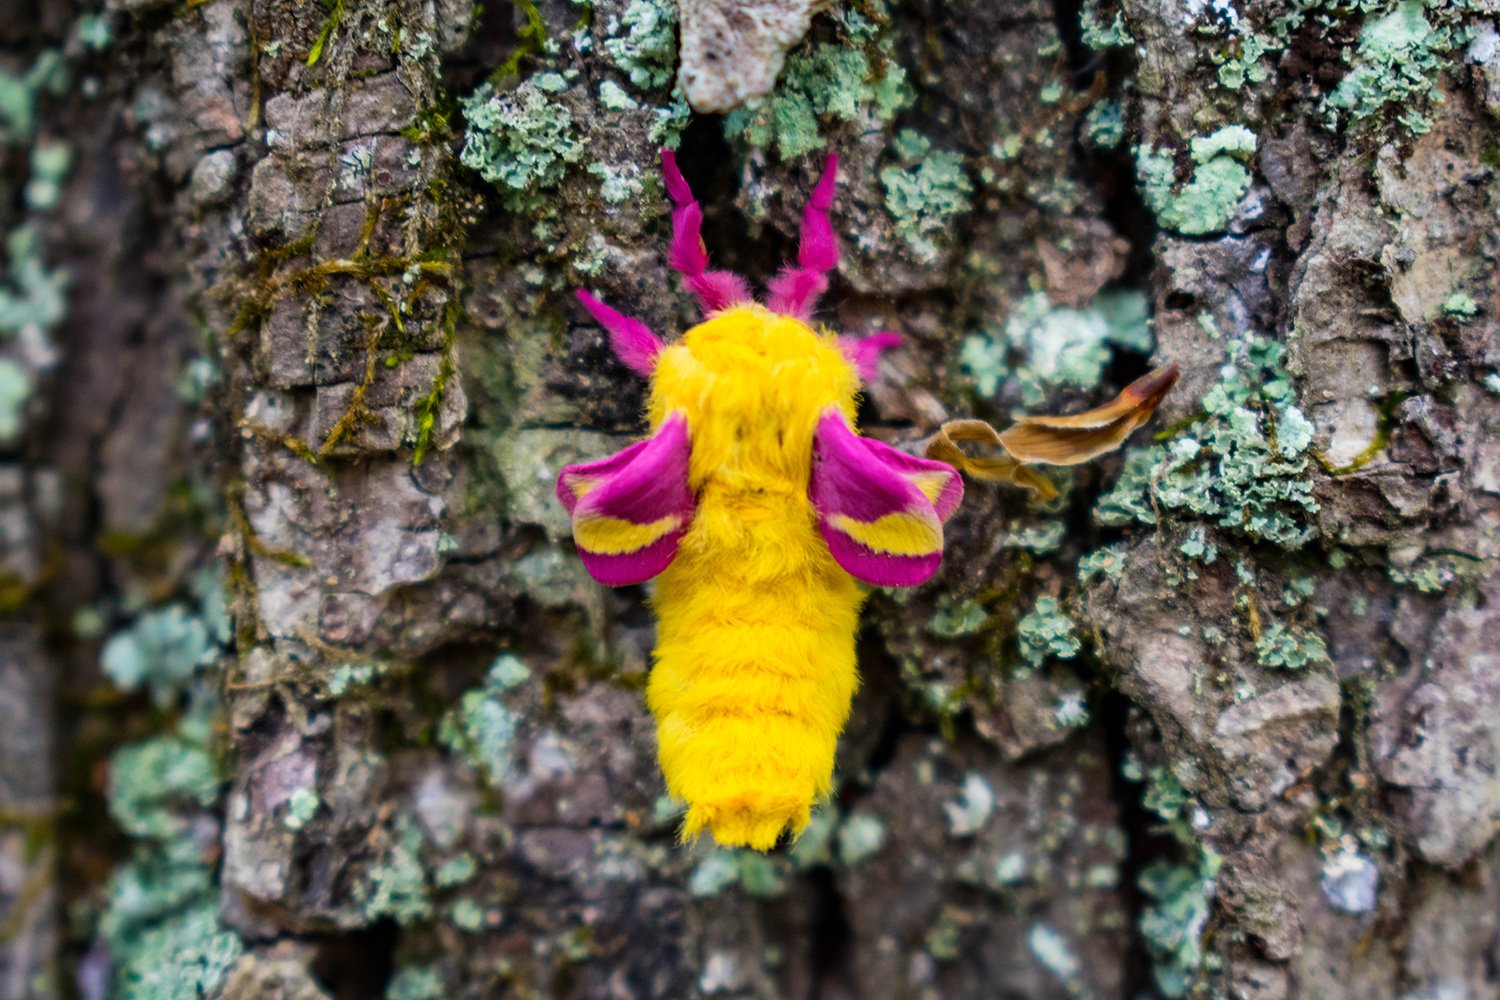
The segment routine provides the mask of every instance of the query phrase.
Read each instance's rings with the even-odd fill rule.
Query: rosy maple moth
[[[656,579],[652,601],[659,632],[646,700],[656,719],[659,757],[670,796],[685,803],[684,839],[708,830],[718,843],[769,850],[787,830],[795,836],[807,826],[813,805],[830,792],[836,746],[856,688],[855,636],[866,585],[912,587],[930,578],[942,559],[943,524],[959,506],[964,486],[952,463],[913,456],[857,433],[854,413],[862,379],[872,378],[879,353],[901,342],[893,333],[844,338],[812,326],[811,313],[839,259],[831,219],[837,160],[832,156],[805,209],[798,258],[772,281],[764,305],[756,302],[739,276],[711,269],[700,235],[703,214],[669,152],[662,152],[665,182],[674,206],[670,260],[708,316],[672,344],[581,290],[577,297],[609,334],[616,356],[649,382],[649,438],[605,459],[564,468],[556,486],[584,566],[601,583],[617,587]],[[984,475],[983,460],[967,460],[950,441],[948,459]],[[1084,421],[1082,434],[1120,423],[1081,417],[1035,419]]]

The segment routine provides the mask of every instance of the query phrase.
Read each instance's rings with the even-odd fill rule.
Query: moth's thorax
[[[838,406],[852,422],[859,377],[832,335],[817,331],[800,320],[755,306],[743,306],[719,312],[661,352],[651,381],[650,422],[655,429],[673,412],[685,413],[691,442],[690,480],[696,490],[711,482],[732,489],[783,489],[804,495],[811,465],[812,440],[817,421],[828,406]]]

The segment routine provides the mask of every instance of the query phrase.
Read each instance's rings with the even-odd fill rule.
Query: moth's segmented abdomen
[[[657,721],[659,754],[669,793],[688,804],[684,837],[708,830],[720,844],[769,849],[787,827],[797,834],[807,824],[812,806],[830,791],[836,742],[846,720],[857,681],[854,643],[861,597],[853,580],[828,557],[812,529],[802,519],[762,530],[783,533],[741,552],[721,553],[688,544],[660,579],[654,602],[659,620],[657,656],[648,684],[648,704]],[[791,532],[805,533],[810,559],[794,561],[785,573],[762,574],[744,560],[785,547]]]

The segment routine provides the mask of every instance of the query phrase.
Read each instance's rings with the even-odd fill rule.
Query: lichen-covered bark
[[[0,220],[9,236],[0,315],[0,997],[1096,997],[1495,997],[1498,819],[1500,356],[1495,282],[1500,33],[1484,0],[1229,3],[847,0],[816,16],[767,101],[720,116],[695,115],[674,89],[676,5],[667,1],[113,0],[106,6],[13,3],[0,20]],[[562,465],[616,451],[641,431],[642,389],[571,300],[584,285],[671,336],[696,320],[666,265],[659,147],[672,144],[705,206],[715,261],[764,280],[792,253],[800,200],[829,150],[843,160],[835,214],[844,256],[823,319],[841,331],[902,330],[861,411],[866,432],[914,450],[945,419],[1098,403],[1154,363],[1178,362],[1183,381],[1121,455],[1064,473],[1051,505],[977,482],[950,528],[943,572],[920,590],[872,596],[859,642],[863,684],[839,752],[839,789],[801,840],[768,856],[677,843],[641,697],[653,636],[645,589],[601,590],[580,567],[551,484]]]

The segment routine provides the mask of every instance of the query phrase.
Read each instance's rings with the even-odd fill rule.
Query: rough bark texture
[[[0,3],[0,213],[10,254],[0,296],[0,998],[973,997],[1479,998],[1500,996],[1500,610],[1500,225],[1500,36],[1489,0],[1227,3],[849,0],[818,15],[768,103],[724,116],[693,116],[672,92],[676,6],[663,0],[187,0],[111,0],[107,5]],[[718,262],[763,279],[793,253],[795,218],[825,149],[843,156],[836,217],[845,255],[823,318],[838,330],[902,330],[863,407],[868,432],[912,449],[944,419],[1098,403],[1154,363],[1179,362],[1184,377],[1156,420],[1118,455],[1067,474],[1053,505],[976,483],[951,527],[943,572],[919,591],[875,595],[859,642],[863,685],[840,751],[840,791],[802,840],[767,857],[676,843],[641,696],[653,638],[645,588],[603,591],[582,572],[551,483],[562,464],[616,451],[641,431],[642,389],[570,298],[585,285],[671,336],[696,320],[665,264],[667,216],[655,158],[661,144],[678,144]]]

